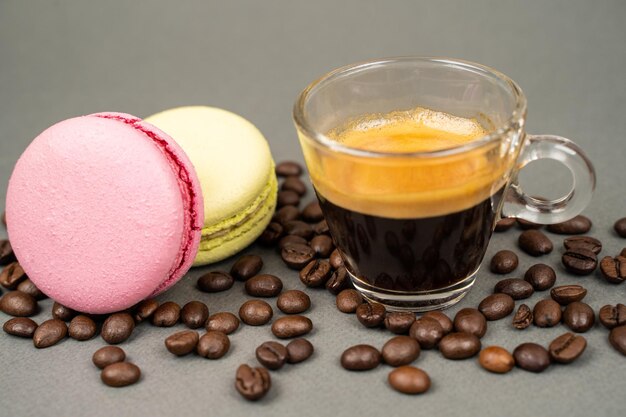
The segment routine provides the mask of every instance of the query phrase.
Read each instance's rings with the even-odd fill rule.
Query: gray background
[[[579,142],[597,167],[598,185],[592,206],[584,212],[594,220],[593,235],[605,241],[604,254],[615,254],[626,245],[610,228],[616,219],[626,215],[624,184],[626,113],[626,24],[626,2],[620,1],[370,1],[133,1],[0,1],[0,6],[0,210],[13,165],[30,140],[51,124],[67,117],[107,110],[123,111],[143,116],[177,105],[208,104],[236,111],[256,124],[268,138],[276,160],[302,159],[291,122],[291,106],[296,95],[305,85],[332,68],[359,60],[396,55],[434,55],[455,57],[480,62],[503,71],[523,86],[529,101],[528,131],[559,134]],[[37,351],[30,342],[0,334],[0,416],[51,415],[298,415],[505,415],[622,415],[626,400],[626,359],[608,346],[606,330],[598,325],[585,335],[590,345],[582,358],[570,366],[554,366],[538,376],[517,369],[506,375],[493,375],[481,369],[475,360],[455,362],[444,360],[437,351],[425,351],[415,364],[430,373],[434,385],[425,396],[403,397],[386,386],[387,366],[365,373],[349,373],[338,366],[338,359],[344,348],[357,343],[370,343],[380,348],[390,333],[363,329],[354,317],[338,313],[330,293],[308,290],[314,303],[309,315],[317,326],[310,338],[317,348],[311,361],[272,373],[274,387],[266,398],[256,405],[243,401],[233,388],[235,368],[241,363],[255,363],[254,347],[271,338],[270,327],[244,327],[232,336],[232,349],[223,360],[210,361],[195,357],[175,358],[164,349],[163,339],[175,330],[140,325],[123,348],[144,373],[141,383],[123,390],[103,386],[89,357],[104,342],[99,338],[83,343],[67,340],[53,348]],[[194,290],[195,278],[210,269],[229,269],[232,259],[209,268],[197,269],[162,298],[183,303],[197,298],[207,303],[212,311],[236,311],[246,297],[239,283],[228,293],[209,295]],[[586,301],[596,309],[607,303],[626,302],[626,284],[615,286],[604,283],[598,275],[578,279],[564,272],[559,263],[562,237],[551,234],[556,250],[540,260],[557,266],[558,284],[582,283],[590,289]],[[483,344],[498,344],[510,349],[527,340],[546,345],[566,328],[513,330],[508,319],[491,324]],[[295,272],[287,270],[271,252],[253,246],[246,251],[267,255],[264,271],[282,276],[287,288],[302,288]],[[476,306],[498,280],[484,268],[474,289],[458,307]],[[514,248],[517,230],[493,238],[487,257],[502,248]],[[533,183],[551,184],[539,175],[547,171],[545,166],[523,176]],[[523,255],[515,277],[538,260]],[[47,299],[35,321],[49,318],[51,301]],[[548,293],[537,293],[527,302],[532,305]]]

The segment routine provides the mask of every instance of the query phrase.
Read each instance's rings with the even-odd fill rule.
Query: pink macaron
[[[59,303],[76,310],[89,313],[107,313],[125,309],[148,297],[158,294],[176,283],[190,268],[196,255],[204,222],[203,200],[199,181],[193,166],[182,149],[164,132],[134,116],[118,113],[101,113],[65,120],[47,129],[34,140],[17,162],[8,185],[6,208],[8,233],[15,254],[27,274],[40,290]]]

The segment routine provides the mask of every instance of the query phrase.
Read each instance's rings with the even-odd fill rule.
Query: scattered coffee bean
[[[66,323],[58,319],[52,319],[45,321],[38,326],[33,335],[33,342],[35,347],[40,349],[49,347],[54,345],[63,339],[67,336],[68,330]]]
[[[245,289],[248,294],[255,297],[275,297],[283,290],[283,284],[279,277],[269,274],[260,274],[248,279],[245,283]]]
[[[284,230],[283,226],[277,222],[270,222],[258,238],[258,242],[262,245],[267,246],[271,246],[277,243],[283,234]]]
[[[30,295],[37,300],[41,300],[46,298],[46,295],[38,289],[34,283],[29,279],[27,278],[21,282],[17,286],[17,290]]]
[[[566,251],[562,256],[562,263],[567,270],[572,273],[578,275],[588,275],[595,271],[598,261],[595,253],[583,247],[577,247]]]
[[[343,259],[338,249],[336,249],[331,253],[330,258],[330,263],[333,268],[336,269],[343,267],[344,263],[343,264]]]
[[[463,308],[456,313],[454,320],[454,329],[458,332],[465,332],[474,335],[479,338],[482,338],[486,332],[487,328],[487,323],[485,317],[479,310],[472,308]]]
[[[140,368],[129,362],[119,362],[108,365],[101,371],[101,379],[105,385],[113,387],[122,387],[134,384],[139,381],[141,374]]]
[[[281,190],[286,191],[292,191],[296,193],[300,196],[304,196],[307,192],[307,188],[305,184],[301,179],[296,176],[290,176],[285,179],[281,186]]]
[[[535,223],[524,219],[518,218],[516,220],[519,227],[524,230],[528,230],[539,229],[543,227],[543,225],[541,224]]]
[[[0,274],[0,284],[5,288],[12,290],[16,289],[20,282],[27,278],[27,276],[20,264],[17,262],[12,262],[5,267]]]
[[[229,273],[221,271],[212,271],[198,278],[197,283],[197,287],[200,291],[208,293],[213,293],[225,291],[231,288],[234,283],[234,279]]]
[[[278,247],[281,250],[290,244],[295,244],[295,243],[299,244],[308,245],[308,241],[302,237],[294,235],[288,235],[283,237],[279,240]]]
[[[514,218],[504,218],[499,220],[496,224],[494,231],[497,232],[503,232],[508,230],[513,227],[516,223],[516,219]]]
[[[512,297],[506,294],[500,293],[496,293],[488,296],[481,301],[477,309],[484,315],[487,320],[499,320],[507,316],[512,313],[515,307],[515,303]]]
[[[595,320],[595,314],[592,308],[588,305],[582,302],[576,301],[568,304],[563,313],[563,321],[565,325],[575,332],[578,333],[586,332],[593,327]]]
[[[207,319],[206,326],[206,331],[218,331],[222,332],[227,335],[231,334],[237,330],[240,324],[240,320],[233,314],[229,312],[220,312],[212,315]]]
[[[419,344],[422,349],[432,349],[438,344],[445,334],[445,333],[440,323],[435,318],[424,316],[414,322],[411,326],[409,332],[410,337],[414,338]]]
[[[532,286],[534,290],[539,291],[546,290],[550,288],[555,284],[556,280],[556,274],[553,268],[545,264],[540,263],[532,266],[527,270],[524,277],[525,281],[529,282]]]
[[[601,308],[599,312],[599,320],[603,326],[608,329],[612,329],[618,326],[626,325],[626,305],[619,303],[616,305],[606,305]]]
[[[623,355],[626,355],[626,325],[622,325],[614,328],[610,332],[609,337],[609,341],[613,348],[619,352]]]
[[[16,317],[26,317],[35,315],[39,311],[37,301],[30,295],[17,291],[14,291],[7,293],[0,298],[0,310],[6,314]]]
[[[310,262],[315,258],[315,251],[310,247],[308,245],[295,243],[287,245],[281,250],[281,257],[284,262],[289,268],[299,270],[303,268]]]
[[[626,217],[620,219],[616,221],[614,225],[614,229],[619,236],[625,238],[626,238]]]
[[[136,323],[141,323],[142,321],[150,319],[159,306],[159,303],[154,299],[148,299],[144,300],[137,304],[134,310],[134,318]]]
[[[454,326],[452,320],[444,313],[440,311],[430,311],[423,314],[422,317],[429,317],[434,319],[438,321],[444,331],[444,335],[449,333],[453,330]]]
[[[579,248],[584,248],[593,252],[597,255],[601,252],[602,248],[602,243],[598,239],[588,236],[573,236],[565,239],[563,243],[566,250],[574,249]]]
[[[439,343],[439,349],[443,356],[448,359],[466,359],[475,355],[480,351],[481,347],[480,339],[473,334],[462,332],[453,332],[443,337]]]
[[[135,327],[135,323],[131,315],[127,313],[114,313],[107,318],[102,325],[101,336],[108,344],[118,344],[127,340],[131,335]]]
[[[300,216],[300,210],[295,206],[290,205],[281,207],[277,210],[274,216],[275,221],[282,225],[289,221],[298,219]],[[282,233],[282,228],[281,231]]]
[[[293,221],[288,221],[284,223],[284,232],[288,235],[293,235],[301,237],[307,240],[313,238],[314,232],[312,226],[302,221],[298,220],[291,220]]]
[[[511,353],[510,353],[505,349],[498,346],[490,346],[481,350],[479,357],[479,364],[485,369],[494,373],[506,373],[512,370],[515,365],[515,361]]]
[[[347,289],[342,291],[337,295],[336,300],[336,305],[339,311],[350,314],[355,313],[358,307],[363,303],[363,299],[361,294],[357,290],[353,289]]]
[[[80,341],[85,341],[90,339],[94,337],[97,331],[97,326],[93,319],[87,316],[83,315],[78,315],[72,319],[70,323],[68,332],[70,338]]]
[[[303,169],[299,163],[291,161],[283,161],[276,165],[275,171],[277,176],[282,177],[287,177],[298,176],[302,175]]]
[[[165,340],[165,346],[169,352],[177,356],[183,356],[187,355],[195,350],[199,340],[199,333],[193,330],[185,330],[183,331],[177,332],[169,336]]]
[[[261,257],[257,255],[244,255],[239,258],[233,265],[231,269],[230,273],[234,278],[238,280],[245,281],[250,278],[259,273],[259,272],[263,266],[263,261]]]
[[[246,399],[250,401],[255,401],[264,397],[271,388],[271,378],[267,369],[261,367],[253,368],[244,364],[237,369],[235,386],[238,392]]]
[[[292,316],[281,317],[274,322],[271,327],[272,333],[278,338],[282,339],[299,337],[309,333],[313,328],[313,323],[309,318],[299,315],[290,315]]]
[[[538,373],[544,371],[550,364],[550,357],[548,351],[540,345],[533,343],[523,343],[514,350],[513,355],[516,365],[520,368],[532,372]]]
[[[520,248],[530,255],[533,256],[538,256],[550,253],[553,249],[553,244],[547,236],[538,230],[531,229],[525,231],[520,234],[518,241]]]
[[[286,348],[288,352],[287,358],[287,362],[293,364],[302,362],[306,360],[311,357],[314,352],[314,348],[312,344],[306,339],[302,338],[298,338],[291,341],[287,344]]]
[[[305,206],[302,211],[302,215],[303,219],[307,221],[312,223],[321,221],[324,217],[322,210],[318,201],[314,201]]]
[[[281,207],[290,205],[294,206],[298,206],[300,203],[300,195],[293,191],[288,190],[286,191],[279,191],[277,195],[277,207]]]
[[[381,362],[381,353],[371,345],[361,344],[360,345],[356,345],[349,348],[344,351],[341,357],[341,364],[344,369],[356,371],[370,370],[377,367]]]
[[[171,327],[178,323],[180,317],[180,313],[181,309],[179,305],[173,302],[169,301],[160,305],[154,312],[152,316],[152,324],[158,327]]]
[[[60,304],[61,303],[54,302],[52,308],[52,316],[63,321],[68,322],[74,317],[78,314],[73,310]]]
[[[553,233],[570,235],[573,234],[581,234],[586,233],[592,228],[592,223],[590,219],[583,215],[579,215],[569,220],[561,223],[548,225],[547,230]]]
[[[427,392],[431,384],[430,378],[427,373],[420,369],[412,366],[401,366],[391,371],[388,376],[388,382],[391,387],[400,393],[413,395]]]
[[[126,359],[126,355],[123,349],[119,347],[115,346],[106,346],[99,349],[94,353],[92,357],[92,361],[97,368],[102,369],[114,363],[122,362]]]
[[[345,289],[349,289],[352,285],[350,278],[345,267],[341,266],[332,273],[330,278],[326,282],[325,286],[328,291],[333,294],[337,295]]]
[[[310,246],[320,258],[328,258],[334,249],[334,245],[331,237],[326,235],[320,235],[313,237],[309,244]]]
[[[550,292],[551,298],[561,305],[567,305],[573,302],[580,301],[584,298],[588,291],[583,287],[579,285],[564,285],[562,286],[558,286],[553,288]]]
[[[202,357],[209,359],[218,359],[226,355],[230,348],[230,340],[226,334],[220,331],[209,331],[199,338],[196,349],[197,354]]]
[[[513,252],[509,250],[501,250],[496,253],[491,259],[490,268],[492,272],[499,274],[506,274],[511,272],[517,268],[519,261],[517,255]]]
[[[512,323],[515,328],[519,330],[523,330],[530,326],[533,322],[533,316],[532,312],[529,307],[525,304],[521,304],[518,309],[513,319]]]
[[[267,302],[260,300],[249,300],[242,304],[239,310],[239,318],[246,324],[254,326],[258,326],[266,324],[272,319],[273,313],[272,307]]]
[[[528,282],[522,279],[518,278],[508,278],[500,281],[495,285],[494,289],[494,293],[502,293],[511,296],[514,300],[518,300],[527,298],[531,296],[534,292],[533,286]]]
[[[554,326],[560,323],[562,315],[561,306],[555,301],[551,299],[544,299],[536,303],[533,310],[534,324],[538,327],[545,328]]]
[[[366,302],[358,306],[355,313],[360,323],[366,327],[370,328],[379,327],[383,324],[385,317],[386,313],[386,309],[382,304],[376,303],[372,303]]]
[[[306,311],[310,308],[311,304],[310,298],[307,294],[302,291],[298,290],[290,290],[284,292],[280,294],[277,300],[277,306],[283,313],[288,314],[298,314],[302,313]]]
[[[316,235],[329,235],[329,228],[326,220],[322,220],[322,221],[316,223],[312,225],[313,230]]]
[[[32,319],[24,317],[17,317],[11,319],[4,323],[3,330],[8,334],[19,337],[26,338],[32,338],[34,333],[38,326]]]
[[[623,282],[626,278],[626,257],[618,256],[614,258],[607,256],[602,259],[600,263],[600,269],[604,277],[608,282],[617,284]]]
[[[284,366],[288,357],[288,352],[285,346],[280,343],[273,341],[268,341],[257,347],[255,353],[256,357],[260,364],[271,370],[277,370]]]
[[[317,287],[324,286],[331,276],[332,271],[329,261],[316,259],[309,262],[299,273],[300,281],[308,287]]]
[[[193,329],[197,329],[205,326],[207,320],[209,316],[209,310],[207,306],[203,303],[199,301],[191,301],[184,305],[181,311],[181,320],[188,328]]]
[[[573,362],[576,359],[583,353],[587,345],[586,339],[584,337],[570,333],[565,333],[550,343],[548,350],[552,361],[565,364]]]
[[[415,313],[411,312],[388,312],[385,316],[384,323],[385,327],[393,333],[398,334],[407,334],[409,330],[412,325],[416,320]]]
[[[395,336],[386,342],[381,351],[384,362],[391,366],[395,367],[409,364],[419,357],[421,350],[418,341],[411,337],[407,336]]]
[[[16,261],[16,258],[11,246],[10,242],[7,240],[0,240],[0,266],[7,265],[11,263]]]

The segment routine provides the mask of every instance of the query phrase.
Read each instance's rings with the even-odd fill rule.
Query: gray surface
[[[172,106],[201,103],[228,108],[250,119],[268,136],[276,160],[302,159],[289,115],[294,97],[307,83],[334,67],[363,59],[397,55],[438,55],[462,58],[487,64],[508,74],[524,88],[529,100],[528,131],[536,133],[556,133],[573,139],[586,149],[597,167],[599,183],[593,204],[586,212],[594,221],[593,234],[605,242],[604,254],[616,254],[626,243],[611,231],[613,220],[626,215],[623,164],[626,159],[626,84],[623,77],[626,66],[626,1],[474,1],[470,2],[362,1],[181,1],[4,1],[0,2],[0,201],[4,201],[6,185],[14,162],[33,137],[54,122],[75,115],[107,110],[126,111],[142,117]],[[475,360],[456,362],[443,360],[436,351],[424,352],[415,364],[430,373],[434,384],[429,394],[416,398],[399,395],[386,386],[387,366],[358,375],[340,369],[337,357],[348,346],[362,342],[382,346],[389,333],[362,329],[354,317],[337,312],[332,295],[322,291],[308,291],[314,301],[310,315],[316,327],[311,339],[318,351],[311,361],[272,373],[274,385],[270,395],[257,405],[244,402],[232,388],[235,369],[241,362],[254,363],[254,347],[271,337],[269,327],[244,327],[232,336],[232,350],[224,360],[210,361],[194,357],[174,358],[163,348],[163,339],[174,330],[141,325],[123,347],[144,372],[142,383],[119,391],[102,385],[89,357],[103,342],[99,339],[81,343],[68,340],[55,347],[37,352],[30,342],[0,334],[0,416],[53,415],[276,415],[472,415],[499,416],[624,415],[626,359],[609,348],[606,330],[598,326],[585,335],[590,345],[581,360],[569,366],[554,366],[540,376],[517,370],[501,377],[481,370]],[[226,294],[204,295],[193,288],[195,278],[210,268],[192,270],[187,278],[161,298],[184,302],[197,298],[207,302],[212,311],[236,311],[245,297],[239,284]],[[512,330],[508,319],[491,324],[483,342],[512,349],[519,343],[530,340],[546,345],[565,328]],[[613,287],[596,276],[575,279],[558,267],[558,283],[582,283],[590,289],[586,300],[596,309],[606,303],[626,302],[626,284]],[[476,306],[497,280],[484,269],[475,288],[459,307]],[[287,288],[302,288],[295,273],[284,268],[279,260],[267,252],[265,271],[282,276]],[[517,231],[494,237],[487,256],[502,248],[514,247]],[[559,266],[561,236],[552,236],[558,249],[541,260]],[[537,260],[523,255],[516,276]],[[48,299],[36,321],[47,319],[51,303]],[[548,294],[540,292],[528,300],[531,305]],[[229,268],[230,260],[212,268]],[[544,183],[531,173],[530,182]],[[253,246],[247,252],[266,253]]]

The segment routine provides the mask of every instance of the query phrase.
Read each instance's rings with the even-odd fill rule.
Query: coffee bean
[[[49,347],[54,345],[66,337],[68,332],[67,325],[62,320],[56,319],[50,319],[40,324],[34,332],[33,337],[33,342],[35,347],[40,349]]]
[[[418,341],[411,337],[407,336],[395,336],[386,342],[381,351],[384,362],[391,366],[395,367],[409,364],[419,357],[421,350]]]
[[[281,207],[290,205],[294,206],[298,206],[300,203],[300,195],[293,191],[279,191],[277,195],[277,207]]]
[[[512,323],[515,328],[519,330],[523,330],[530,326],[533,322],[533,316],[532,312],[529,307],[525,304],[521,304],[518,309],[513,319]]]
[[[298,176],[302,175],[303,169],[299,163],[291,161],[283,161],[276,165],[275,171],[277,176],[282,177],[287,177]]]
[[[514,218],[503,218],[496,223],[494,231],[497,232],[503,232],[508,230],[516,224],[516,219]]]
[[[407,334],[412,325],[416,320],[415,313],[411,312],[388,312],[385,316],[384,323],[385,327],[393,333],[398,334]]]
[[[277,306],[283,313],[290,314],[298,314],[302,313],[306,311],[310,308],[311,304],[310,298],[307,294],[302,291],[298,290],[290,290],[284,292],[280,294],[277,300]]]
[[[0,274],[0,285],[8,289],[13,290],[17,288],[18,284],[22,281],[27,278],[27,276],[20,264],[17,262],[12,262],[5,267]]]
[[[141,374],[140,368],[129,362],[119,362],[108,365],[101,371],[101,379],[104,384],[113,387],[122,387],[134,384],[139,381]]]
[[[522,279],[518,278],[508,278],[500,281],[495,285],[494,289],[494,293],[502,293],[511,296],[514,300],[518,300],[527,298],[531,296],[534,292],[533,286],[528,282]]]
[[[68,322],[74,317],[78,314],[73,310],[60,304],[61,303],[54,302],[52,308],[52,316],[63,321]]]
[[[195,350],[199,340],[199,333],[193,330],[185,330],[183,331],[177,332],[167,337],[164,342],[167,350],[171,353],[177,356],[183,356],[187,355]]]
[[[270,222],[258,238],[258,242],[262,245],[267,246],[271,246],[277,243],[283,234],[284,230],[283,226],[277,222]]]
[[[357,290],[353,289],[347,289],[342,291],[337,295],[336,300],[336,305],[339,311],[350,314],[355,313],[358,307],[363,303],[363,299],[361,294]]]
[[[600,263],[600,269],[605,279],[609,282],[617,284],[623,282],[626,278],[626,257],[618,256],[614,258],[607,256],[602,259]]]
[[[440,311],[430,311],[423,314],[422,317],[427,317],[432,318],[438,321],[444,331],[444,335],[449,333],[453,330],[454,326],[452,320],[444,313]]]
[[[543,225],[541,224],[535,223],[524,219],[518,218],[516,220],[519,227],[524,230],[528,230],[539,229],[543,227]]]
[[[616,221],[614,225],[614,229],[619,236],[625,238],[626,238],[626,217],[620,219]]]
[[[622,325],[614,328],[610,332],[609,337],[609,341],[613,348],[619,352],[623,355],[626,355],[626,325]]]
[[[102,325],[101,336],[108,344],[118,344],[127,340],[131,335],[135,327],[135,323],[131,315],[127,313],[114,313],[107,318]]]
[[[150,319],[159,306],[159,303],[154,299],[148,299],[142,301],[135,306],[134,311],[134,319],[137,324],[145,320]]]
[[[14,291],[7,293],[0,298],[0,310],[6,314],[16,317],[26,317],[35,315],[39,311],[37,301],[30,295],[17,291]]]
[[[544,299],[536,303],[533,310],[534,324],[538,327],[546,328],[548,327],[552,327],[560,323],[562,315],[561,306],[555,301],[551,299]]]
[[[213,271],[201,276],[197,281],[197,287],[200,291],[208,293],[213,293],[225,291],[233,287],[234,282],[234,278],[228,273],[223,271]]]
[[[556,280],[556,274],[553,268],[545,264],[540,263],[532,266],[527,270],[524,277],[525,281],[529,282],[532,286],[534,290],[539,291],[546,290],[550,288],[555,284]]]
[[[330,233],[328,224],[326,220],[320,220],[322,221],[316,223],[312,225],[313,230],[316,235],[327,235]]]
[[[484,315],[474,308],[463,308],[456,313],[454,320],[454,329],[458,332],[465,332],[474,335],[479,338],[482,338],[486,332],[487,328],[487,324]]]
[[[278,247],[282,252],[282,249],[291,244],[295,244],[295,243],[299,244],[308,245],[308,241],[305,239],[299,236],[292,235],[288,235],[283,237],[279,240]]]
[[[290,315],[292,316],[281,317],[274,322],[271,327],[272,333],[278,338],[282,339],[298,337],[309,333],[313,328],[313,323],[309,318],[299,315]]]
[[[102,369],[114,363],[122,362],[126,359],[126,355],[123,349],[116,346],[106,346],[99,349],[94,353],[92,357],[92,361],[97,368]]]
[[[255,401],[264,397],[271,388],[271,378],[267,369],[261,367],[253,368],[244,364],[237,369],[235,386],[238,392],[246,399],[250,401]]]
[[[560,363],[571,363],[583,353],[587,345],[586,339],[584,337],[570,333],[565,333],[550,343],[548,350],[552,361]]]
[[[612,329],[618,326],[626,325],[626,305],[619,303],[616,305],[606,305],[601,308],[599,312],[599,319],[602,325],[608,329]]]
[[[260,364],[271,370],[278,370],[286,363],[288,356],[288,352],[285,346],[280,343],[273,341],[268,341],[257,347],[255,353],[256,357]]]
[[[28,318],[22,317],[16,317],[18,318],[13,318],[4,323],[3,328],[6,333],[15,336],[25,338],[32,338],[34,333],[38,326],[33,320]]]
[[[17,286],[16,290],[30,295],[37,300],[41,300],[46,298],[46,295],[38,289],[34,283],[29,279],[27,278],[21,282]]]
[[[8,240],[0,240],[0,266],[9,264],[16,261],[16,258],[11,245]]]
[[[464,359],[469,358],[477,354],[481,348],[481,343],[479,338],[472,334],[463,332],[453,332],[443,337],[439,343],[439,349],[443,356],[448,359]]]
[[[481,301],[478,307],[479,311],[484,315],[487,320],[499,320],[507,316],[512,313],[515,307],[515,302],[508,294],[496,293],[488,296]]]
[[[310,262],[315,258],[315,251],[307,245],[294,243],[286,245],[281,251],[281,257],[283,261],[289,268],[299,270],[303,268]]]
[[[588,291],[583,287],[579,285],[564,285],[562,286],[558,286],[553,288],[550,292],[551,298],[561,305],[567,305],[573,302],[580,301],[584,298]]]
[[[263,266],[263,261],[261,257],[257,255],[244,255],[239,258],[233,265],[231,269],[230,274],[236,279],[241,281],[245,281],[259,273],[259,272]]]
[[[563,313],[563,321],[565,325],[575,332],[578,333],[586,332],[593,327],[595,320],[595,314],[592,308],[588,305],[579,301],[568,304]]]
[[[181,309],[179,305],[173,302],[169,301],[160,305],[154,312],[152,316],[152,324],[158,327],[171,327],[178,323],[180,317],[180,313]]]
[[[520,234],[518,241],[520,248],[530,255],[533,256],[538,256],[550,253],[553,249],[553,244],[547,236],[538,230],[531,229],[525,231]]]
[[[308,287],[317,287],[324,286],[330,278],[332,271],[329,261],[316,259],[309,262],[299,273],[300,281]]]
[[[517,255],[513,252],[509,250],[501,250],[496,253],[491,259],[490,268],[492,272],[499,274],[506,274],[511,272],[517,268],[519,261]]]
[[[260,274],[251,278],[245,282],[245,289],[248,294],[255,297],[275,297],[282,291],[283,287],[282,281],[274,275],[268,274]]]
[[[284,181],[281,186],[281,190],[286,191],[292,191],[296,193],[300,196],[306,195],[307,188],[305,184],[301,179],[296,176],[288,176]]]
[[[300,216],[300,210],[295,206],[289,205],[281,207],[277,210],[274,216],[274,220],[281,225],[285,225],[284,224],[289,221],[298,219]],[[281,232],[282,234],[282,227]]]
[[[341,266],[331,274],[331,276],[325,285],[326,289],[332,294],[337,295],[345,289],[349,289],[352,285],[350,278],[345,267]]]
[[[197,329],[205,326],[207,320],[209,316],[209,310],[207,306],[203,303],[199,301],[191,301],[184,305],[181,311],[181,320],[188,328],[193,329]]]
[[[319,235],[314,237],[313,237],[309,244],[310,246],[320,258],[328,258],[334,249],[334,245],[332,240],[330,236],[324,235]]]
[[[490,346],[481,350],[479,357],[479,364],[485,369],[494,373],[506,373],[512,370],[515,365],[515,361],[512,355],[504,348],[497,346]]]
[[[218,359],[226,355],[230,348],[230,340],[226,334],[220,331],[214,331],[210,330],[200,338],[197,344],[196,351],[199,356],[209,359]]]
[[[288,353],[287,358],[287,362],[293,364],[302,362],[306,360],[311,357],[314,352],[314,347],[307,339],[299,338],[293,340],[287,344],[286,348]]]
[[[562,256],[562,263],[569,272],[578,275],[588,275],[595,271],[597,264],[597,257],[595,253],[583,247],[577,247],[566,251]]]
[[[239,318],[246,324],[254,326],[258,326],[266,324],[272,319],[273,313],[272,307],[264,301],[260,300],[249,300],[242,304],[239,310]]]
[[[366,327],[370,328],[379,327],[383,324],[385,317],[386,313],[386,309],[382,304],[376,303],[372,303],[366,302],[358,306],[355,313],[359,322]]]
[[[293,235],[301,237],[307,240],[313,238],[314,232],[312,226],[302,221],[298,220],[286,221],[284,225],[284,232],[288,235]]]
[[[237,330],[240,324],[240,320],[233,314],[229,312],[220,312],[212,315],[207,319],[206,326],[206,331],[218,331],[222,332],[227,335],[231,334]]]
[[[586,233],[592,228],[592,223],[590,219],[583,215],[579,215],[569,220],[561,223],[548,225],[547,230],[553,233],[570,235],[571,234],[581,234]]]
[[[550,364],[550,357],[548,351],[540,345],[533,343],[523,343],[514,350],[513,355],[516,365],[520,368],[532,372],[538,373],[544,371]]]
[[[420,369],[412,366],[401,366],[391,371],[388,376],[388,382],[391,387],[400,393],[412,395],[424,393],[430,388],[431,384],[430,378],[427,373]]]
[[[423,316],[414,322],[411,326],[409,332],[410,337],[416,339],[422,349],[432,349],[438,344],[445,334],[445,333],[440,323],[435,318]]]
[[[330,262],[331,266],[335,269],[338,269],[344,265],[343,259],[338,249],[336,249],[331,253],[330,258]]]
[[[305,206],[302,211],[302,218],[308,222],[317,222],[321,221],[324,217],[322,210],[318,201],[314,201]]]
[[[602,249],[602,244],[599,240],[589,236],[574,236],[565,238],[563,243],[566,250],[574,249],[579,248],[584,248],[589,250],[595,253],[596,255],[600,253]]]
[[[71,320],[68,333],[71,338],[80,341],[85,341],[90,339],[94,337],[97,331],[97,326],[93,319],[87,316],[83,315],[78,315]]]
[[[355,371],[369,370],[377,367],[381,362],[382,355],[374,346],[363,344],[356,345],[349,348],[344,351],[341,357],[341,364],[344,369]]]

